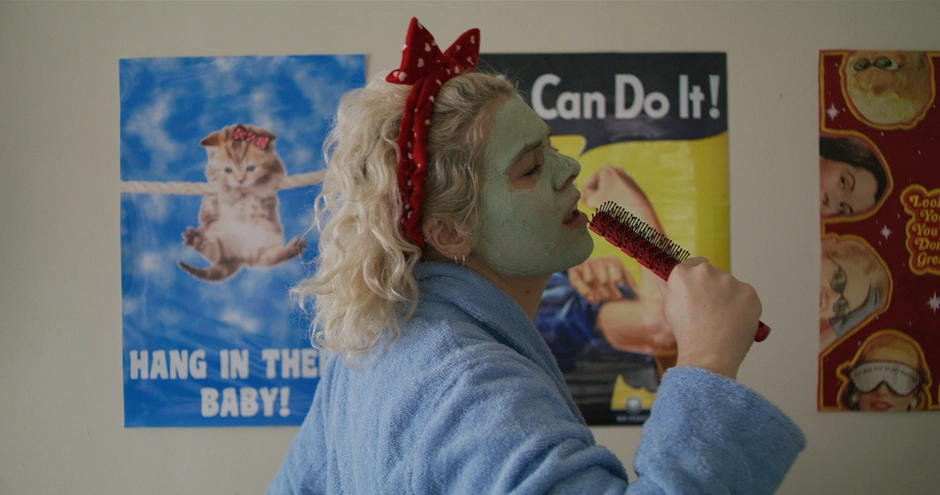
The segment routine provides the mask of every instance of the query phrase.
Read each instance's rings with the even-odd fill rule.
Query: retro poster
[[[706,256],[715,265],[729,270],[728,223],[728,157],[726,56],[722,53],[593,53],[589,54],[482,54],[480,68],[497,72],[514,81],[529,104],[553,128],[552,142],[561,152],[578,159],[582,167],[577,185],[582,192],[581,209],[590,216],[604,201],[613,201],[695,255]],[[662,314],[662,302],[654,274],[596,235],[594,253],[584,264],[552,276],[536,316],[536,324],[554,354],[577,405],[590,425],[641,424],[647,419],[663,372],[676,363],[676,344]]]
[[[821,244],[818,410],[826,411],[923,411],[940,409],[940,378],[940,221],[940,114],[936,99],[940,52],[877,50],[834,50],[820,52],[819,135]]]
[[[308,211],[318,190],[319,172],[323,167],[321,146],[342,93],[365,84],[363,55],[325,56],[299,56],[125,59],[120,61],[121,233],[124,413],[125,427],[300,425],[306,413],[318,382],[320,357],[307,338],[307,321],[292,304],[287,291],[304,275],[304,263],[316,255],[317,238],[308,230],[312,219]]]

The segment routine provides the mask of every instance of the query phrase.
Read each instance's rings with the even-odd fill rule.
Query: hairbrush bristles
[[[666,279],[674,266],[688,258],[690,254],[663,234],[650,226],[612,201],[607,201],[599,207],[589,223],[590,229],[664,279]]]

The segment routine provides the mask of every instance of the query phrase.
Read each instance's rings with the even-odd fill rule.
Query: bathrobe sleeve
[[[634,458],[634,469],[640,478],[630,486],[630,493],[707,494],[770,494],[775,492],[806,442],[803,433],[781,410],[749,388],[733,380],[698,368],[678,367],[668,370],[664,376],[650,417],[643,426],[643,439]]]

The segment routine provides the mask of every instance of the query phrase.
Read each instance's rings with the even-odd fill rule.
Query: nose
[[[844,200],[844,193],[837,188],[821,188],[820,192],[821,196],[820,201],[824,211],[829,214],[837,213]]]
[[[879,397],[885,397],[889,396],[890,391],[886,383],[885,382],[881,382],[878,386],[875,391]]]
[[[546,163],[550,163],[554,174],[553,181],[553,185],[556,191],[561,191],[574,181],[575,177],[580,174],[581,168],[580,163],[576,160],[553,150],[547,150]]]

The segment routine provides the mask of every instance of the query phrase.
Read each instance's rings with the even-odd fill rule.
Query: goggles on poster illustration
[[[830,286],[832,290],[840,295],[839,299],[833,304],[832,308],[836,318],[845,318],[848,313],[849,304],[844,294],[847,284],[847,275],[844,269],[832,257],[827,255],[829,259],[838,269],[831,278],[830,282]]]
[[[894,362],[874,361],[860,364],[848,374],[860,393],[869,393],[876,389],[881,383],[885,383],[895,394],[902,396],[910,394],[922,382],[922,377],[912,368],[906,365]]]

